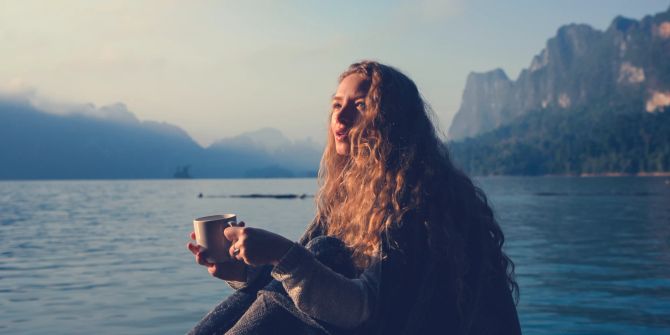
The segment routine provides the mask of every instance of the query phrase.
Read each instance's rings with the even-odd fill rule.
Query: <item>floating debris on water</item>
[[[539,196],[656,196],[660,195],[659,193],[645,192],[535,192],[534,195]]]
[[[257,193],[252,194],[230,195],[209,195],[205,196],[201,193],[199,193],[198,198],[204,198],[202,197],[209,198],[261,198],[284,199],[298,199],[313,198],[315,195],[301,194],[255,194]]]

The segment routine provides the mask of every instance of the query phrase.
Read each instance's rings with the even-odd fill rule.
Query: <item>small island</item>
[[[177,166],[175,173],[173,175],[174,178],[179,179],[191,179],[192,177],[189,172],[190,166],[191,165],[186,165],[184,166]]]

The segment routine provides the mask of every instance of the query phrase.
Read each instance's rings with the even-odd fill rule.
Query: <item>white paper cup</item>
[[[221,263],[231,260],[229,253],[231,242],[226,239],[224,235],[224,228],[231,226],[237,226],[237,218],[235,214],[223,214],[221,215],[214,215],[197,218],[193,222],[196,239],[197,244],[204,250],[206,250],[206,260],[210,263]]]

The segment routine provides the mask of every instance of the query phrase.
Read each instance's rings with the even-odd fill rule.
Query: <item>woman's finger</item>
[[[238,241],[239,242],[233,243],[232,242],[229,252],[231,258],[234,259],[241,261],[244,261],[245,253],[245,248],[243,244]]]
[[[232,259],[236,259],[236,254],[235,250],[239,250],[239,245],[238,247],[237,242],[233,243],[231,243],[231,245],[229,249],[229,254]]]
[[[215,264],[209,264],[208,267],[208,272],[213,276],[219,278],[221,278],[222,274],[221,272],[221,268],[219,267]]]
[[[203,257],[201,252],[199,252],[195,254],[196,262],[201,265],[205,265],[206,262],[204,257]]]
[[[241,226],[230,226],[225,228],[223,232],[226,239],[232,242],[235,242],[241,239],[244,239],[245,237],[252,228],[249,228]]]
[[[196,238],[196,236],[194,231],[193,230],[190,234],[190,236],[191,240],[195,240]]]
[[[209,266],[213,264],[207,261],[207,257],[205,251],[201,251],[196,254],[196,261],[197,263],[205,266]]]
[[[200,248],[199,246],[192,243],[187,243],[187,248],[195,255],[199,252]]]
[[[206,265],[199,246],[191,243],[187,243],[187,247],[195,257],[195,259],[197,263],[202,265]]]
[[[187,245],[189,249],[193,254],[195,257],[197,263],[201,265],[206,265],[210,264],[210,263],[206,261],[206,257],[205,252],[200,250],[200,246],[189,243]]]

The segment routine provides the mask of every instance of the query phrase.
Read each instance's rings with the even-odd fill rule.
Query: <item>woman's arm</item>
[[[337,273],[322,263],[306,248],[279,235],[257,228],[228,227],[224,231],[226,238],[232,242],[230,250],[231,257],[253,266],[268,264],[275,266],[270,274],[282,284],[298,308],[315,319],[321,320],[342,328],[353,328],[370,319],[379,288],[381,273],[381,263],[377,262],[375,266],[369,267],[359,278],[349,279]]]
[[[357,327],[370,318],[377,295],[379,285],[380,263],[376,262],[367,269],[359,278],[350,279],[332,270],[317,260],[312,253],[300,244],[295,243],[275,266],[271,274],[276,279],[281,282],[289,295],[300,310],[312,317],[342,328],[349,329]]]
[[[272,279],[269,275],[272,268],[272,265],[253,266],[245,264],[241,262],[245,267],[245,274],[242,280],[225,280],[228,285],[232,288],[236,290],[242,289],[246,288],[250,286],[257,286],[255,284],[258,279],[259,281],[261,277],[265,277],[270,278],[265,281],[268,281]]]

